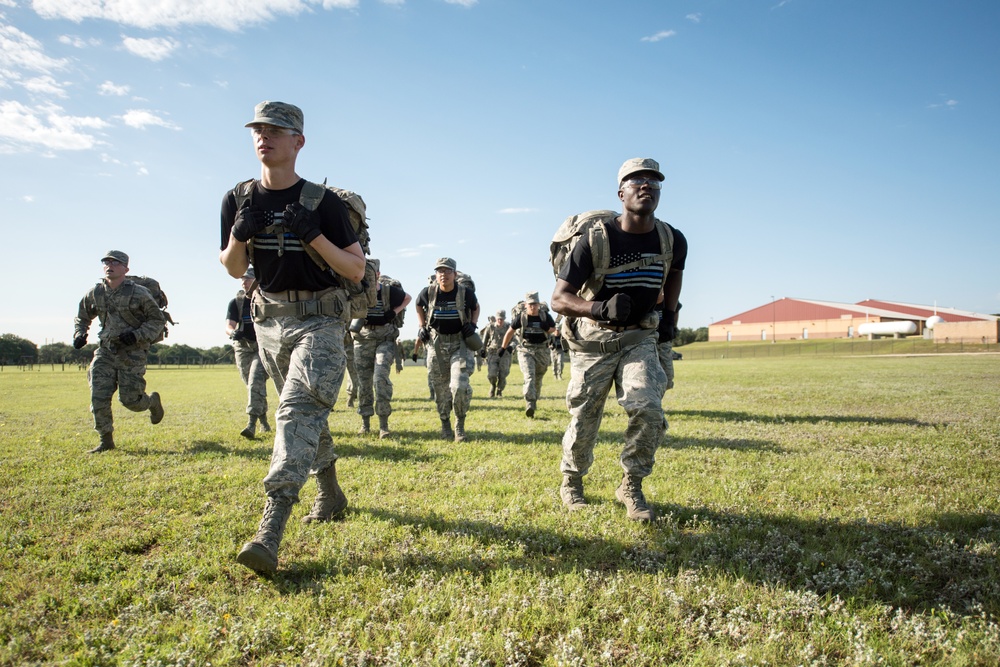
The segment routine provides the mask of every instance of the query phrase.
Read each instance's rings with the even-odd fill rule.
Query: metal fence
[[[687,360],[735,358],[759,358],[793,356],[844,356],[930,354],[946,354],[1000,352],[1000,346],[995,342],[959,342],[940,343],[924,339],[904,339],[848,340],[835,340],[781,342],[773,343],[733,343],[684,346],[675,348]]]

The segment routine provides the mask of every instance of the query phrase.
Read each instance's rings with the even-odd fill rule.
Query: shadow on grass
[[[888,425],[901,425],[938,428],[946,425],[942,423],[931,423],[913,419],[857,416],[851,415],[776,415],[756,414],[739,411],[693,410],[667,410],[668,419],[672,416],[678,416],[700,417],[713,420],[731,422],[756,422],[768,424],[797,423],[807,423],[811,424],[830,423]]]
[[[173,453],[186,455],[193,454],[216,454],[241,457],[258,460],[269,460],[272,450],[273,437],[261,440],[247,441],[247,447],[228,447],[223,443],[216,441],[194,440],[188,448]]]
[[[881,603],[920,613],[943,608],[962,614],[1000,615],[1000,568],[993,545],[1000,539],[1000,516],[993,514],[971,515],[942,514],[923,526],[828,519],[807,520],[791,516],[731,513],[676,505],[658,505],[658,521],[621,539],[589,536],[525,524],[503,524],[480,520],[447,520],[435,514],[402,513],[386,510],[367,510],[372,520],[408,526],[418,533],[429,531],[443,537],[476,541],[487,554],[494,545],[503,556],[478,558],[479,549],[464,549],[452,559],[411,549],[394,557],[371,559],[359,554],[343,562],[316,561],[287,564],[273,581],[283,593],[322,588],[321,583],[333,571],[348,571],[365,566],[391,571],[434,572],[442,576],[461,571],[487,578],[497,571],[524,570],[546,578],[587,570],[599,572],[674,573],[693,570],[704,576],[720,575],[759,585],[775,586],[867,604]],[[609,501],[598,501],[572,518],[585,523]],[[520,557],[509,557],[510,545],[519,545]]]

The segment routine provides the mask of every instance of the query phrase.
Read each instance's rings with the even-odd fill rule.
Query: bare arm
[[[593,302],[580,298],[577,294],[579,288],[574,286],[562,279],[558,279],[551,298],[552,309],[565,316],[591,318]]]
[[[336,273],[353,282],[358,283],[364,278],[365,270],[365,256],[358,241],[344,249],[339,248],[322,234],[321,234],[308,244],[316,250]]]
[[[515,331],[513,327],[509,327],[506,332],[504,336],[500,348],[506,348],[509,344],[515,334]]]
[[[404,293],[404,299],[402,303],[397,307],[394,310],[397,314],[403,311],[408,305],[411,302],[412,298],[408,293]]]
[[[668,273],[667,279],[663,289],[664,297],[663,303],[665,311],[676,311],[682,287],[683,275],[683,271],[671,269]]]
[[[229,241],[226,247],[220,252],[219,259],[231,277],[236,278],[240,278],[245,274],[249,264],[249,257],[247,249],[247,243],[238,241],[230,235]]]

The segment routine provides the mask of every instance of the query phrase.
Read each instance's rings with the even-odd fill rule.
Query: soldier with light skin
[[[147,355],[150,345],[162,335],[165,325],[165,317],[151,293],[143,287],[128,280],[129,258],[123,251],[111,250],[102,259],[104,280],[88,292],[80,302],[74,328],[74,348],[84,348],[92,321],[98,317],[101,324],[98,345],[88,372],[91,395],[91,410],[101,443],[89,453],[101,453],[115,449],[112,404],[113,393],[118,390],[119,402],[133,412],[150,411],[150,423],[157,424],[163,419],[164,413],[159,394],[155,391],[147,396],[145,377]]]
[[[364,279],[365,257],[343,202],[332,192],[326,190],[314,211],[304,207],[299,199],[307,182],[296,173],[296,158],[305,144],[302,110],[287,103],[266,101],[257,105],[249,124],[253,148],[261,166],[261,175],[242,205],[238,204],[238,187],[227,192],[222,203],[220,261],[232,277],[242,277],[250,264],[250,248],[259,285],[252,304],[260,354],[279,394],[271,467],[263,482],[267,502],[256,534],[237,555],[237,562],[261,574],[272,575],[277,569],[279,547],[290,512],[308,475],[316,475],[318,491],[312,510],[302,520],[307,523],[341,518],[349,503],[338,483],[328,419],[343,380],[346,361],[344,338],[350,308],[347,287]],[[305,247],[310,247],[330,269],[322,268]]]
[[[557,334],[554,322],[549,314],[541,315],[541,308],[537,293],[526,294],[525,303],[526,317],[517,319],[507,331],[501,344],[501,349],[506,349],[516,333],[520,330],[521,342],[518,348],[518,360],[524,378],[523,393],[525,401],[525,414],[530,418],[534,417],[537,407],[537,401],[541,396],[542,382],[550,362],[550,355],[546,346],[549,334]],[[525,323],[522,328],[522,319]]]
[[[241,278],[242,292],[230,302],[227,314],[226,332],[232,343],[236,365],[240,373],[242,380],[248,391],[247,409],[248,424],[239,434],[248,439],[254,439],[256,432],[256,426],[259,421],[262,431],[268,432],[272,431],[267,416],[268,408],[266,382],[268,378],[262,362],[259,357],[256,333],[250,313],[252,294],[256,286],[256,280],[251,267]]]
[[[498,310],[483,336],[484,350],[486,351],[487,371],[488,380],[491,386],[489,398],[502,397],[510,371],[511,357],[507,348],[501,345],[510,325],[505,321],[506,314],[504,310]]]

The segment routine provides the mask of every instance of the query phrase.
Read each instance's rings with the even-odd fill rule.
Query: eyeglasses
[[[266,135],[270,137],[297,134],[295,130],[275,126],[263,125],[255,125],[250,127],[250,132],[253,137],[259,137],[263,135]]]
[[[657,190],[661,189],[662,185],[658,179],[652,178],[634,178],[623,181],[621,186],[622,188],[629,187],[636,189],[638,189],[644,185],[648,186],[652,189]]]
[[[119,260],[111,259],[106,259],[101,262],[106,266],[121,266],[122,264]]]

